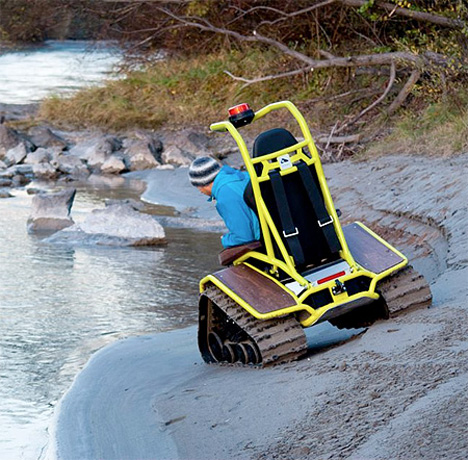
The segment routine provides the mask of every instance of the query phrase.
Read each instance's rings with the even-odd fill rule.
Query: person
[[[228,248],[259,240],[260,236],[260,228],[258,219],[254,211],[244,201],[244,191],[250,180],[249,174],[226,165],[221,166],[219,162],[209,156],[203,156],[195,159],[189,167],[189,179],[192,185],[196,186],[200,192],[210,197],[208,201],[215,200],[216,208],[226,225],[228,232],[222,236],[221,241],[224,248]]]

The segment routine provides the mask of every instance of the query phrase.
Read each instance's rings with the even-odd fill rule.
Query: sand
[[[359,460],[390,459],[468,459],[468,339],[467,334],[468,314],[468,154],[448,159],[406,155],[393,155],[363,162],[348,161],[326,166],[325,170],[336,206],[343,212],[342,221],[362,220],[407,254],[415,267],[428,278],[434,297],[433,306],[391,320],[381,321],[366,330],[341,332],[326,324],[307,329],[309,354],[300,361],[269,369],[204,365],[196,348],[196,327],[151,336],[130,338],[106,347],[93,356],[58,406],[52,428],[49,458],[70,459],[188,459],[192,460],[347,459]],[[146,199],[162,202],[156,185],[147,189]],[[184,193],[174,188],[171,205],[184,203]],[[151,173],[150,181],[157,181],[156,173]],[[214,218],[203,211],[201,218]]]

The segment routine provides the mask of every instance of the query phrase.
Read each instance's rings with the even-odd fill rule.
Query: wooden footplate
[[[223,284],[240,297],[253,308],[260,313],[267,313],[296,305],[294,298],[286,292],[283,288],[267,277],[245,265],[239,265],[224,269],[213,274],[213,276],[220,280]]]
[[[353,223],[343,227],[343,232],[351,253],[356,262],[363,268],[372,272],[372,273],[379,274],[405,261],[400,255],[393,251],[365,228],[357,223]]]

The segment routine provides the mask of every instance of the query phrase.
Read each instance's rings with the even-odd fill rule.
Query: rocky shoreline
[[[19,131],[2,122],[0,126],[0,183],[2,187],[21,186],[25,185],[34,179],[68,182],[76,180],[86,180],[91,174],[110,175],[119,175],[129,172],[151,169],[171,169],[188,166],[196,156],[213,154],[220,159],[231,153],[232,149],[224,146],[222,140],[211,137],[204,133],[190,129],[175,132],[167,131],[156,132],[137,130],[114,135],[96,131],[67,132],[44,125],[35,126],[25,131]]]
[[[202,155],[213,155],[221,161],[229,157],[229,164],[240,167],[240,157],[229,138],[192,128],[177,131],[163,130],[159,131],[137,130],[111,134],[96,130],[70,131],[61,130],[46,124],[38,124],[27,129],[15,129],[10,122],[14,120],[16,115],[23,121],[34,115],[35,107],[8,105],[7,117],[2,115],[0,126],[0,198],[9,198],[13,189],[27,187],[28,193],[37,194],[33,200],[32,212],[28,224],[28,232],[59,232],[47,239],[54,243],[86,243],[110,245],[150,245],[163,243],[165,236],[160,221],[165,226],[174,226],[216,231],[222,230],[224,226],[211,209],[199,210],[205,200],[195,192],[188,182],[186,169],[193,159]],[[152,217],[152,226],[137,203],[112,203],[103,210],[95,210],[81,227],[75,223],[70,215],[75,192],[75,183],[90,183],[106,181],[124,182],[127,177],[145,181],[150,190],[156,188],[165,205],[172,206],[171,201],[175,201],[176,217],[161,216],[157,219]],[[133,235],[137,228],[147,228],[150,233]],[[161,198],[153,196],[146,201],[158,203]],[[127,232],[121,231],[126,222]],[[114,219],[118,210],[120,219]]]

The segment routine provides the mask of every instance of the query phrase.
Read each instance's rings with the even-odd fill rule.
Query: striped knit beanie
[[[189,168],[189,177],[191,184],[197,187],[205,186],[211,183],[215,178],[219,172],[221,168],[220,164],[213,158],[206,156],[195,158],[191,164]]]

